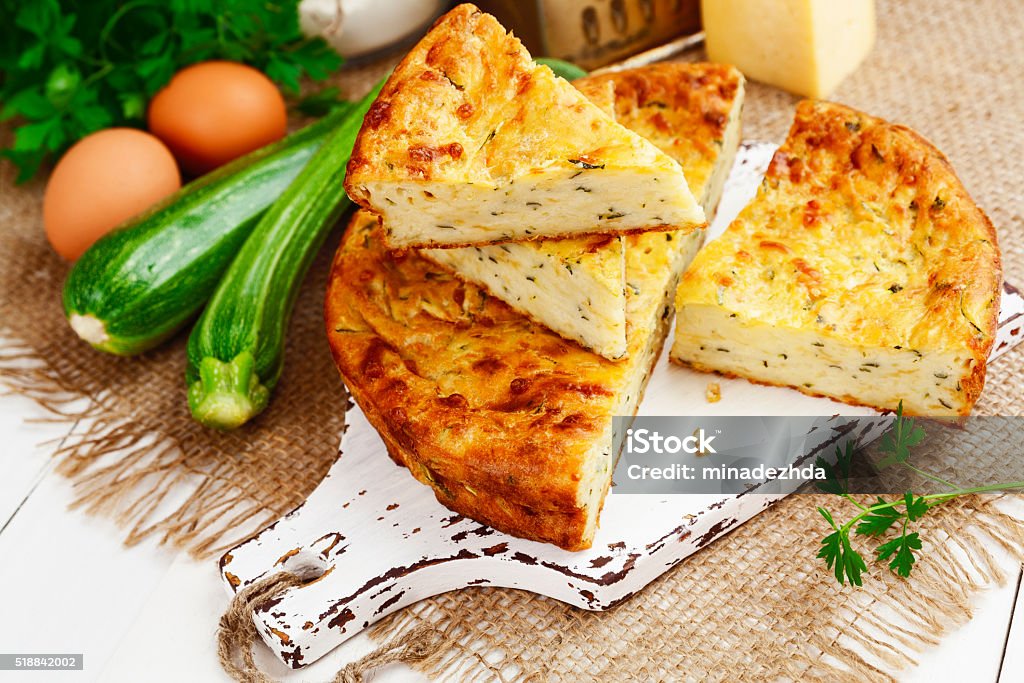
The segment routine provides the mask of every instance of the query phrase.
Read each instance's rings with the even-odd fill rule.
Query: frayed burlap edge
[[[322,340],[322,282],[307,282],[297,303],[289,335],[284,383],[317,377],[316,401],[301,402],[276,390],[270,425],[259,428],[248,453],[243,444],[253,433],[221,439],[181,425],[190,422],[185,411],[156,420],[152,410],[140,410],[140,405],[154,397],[138,395],[138,385],[123,388],[133,394],[128,401],[96,380],[106,367],[122,381],[129,373],[150,374],[152,385],[176,392],[183,372],[174,365],[183,358],[182,338],[171,341],[150,357],[139,357],[130,371],[86,347],[68,331],[59,310],[60,285],[68,267],[55,258],[41,234],[41,181],[15,187],[13,164],[0,162],[0,219],[5,227],[0,237],[0,253],[15,261],[0,265],[0,286],[6,289],[0,297],[0,392],[20,394],[33,400],[50,414],[40,421],[67,425],[68,434],[53,446],[57,472],[69,478],[76,493],[71,507],[105,515],[129,530],[124,541],[129,547],[155,536],[160,543],[182,548],[198,559],[214,556],[241,542],[301,503],[319,482],[337,454],[337,436],[345,430],[344,413],[349,397],[339,378],[333,385],[322,378],[336,376],[326,343],[319,350],[310,342],[292,344],[300,318],[305,338]],[[361,97],[392,68],[401,55],[392,54],[372,62],[347,67],[330,79],[349,100]],[[306,279],[325,281],[332,249],[328,243]],[[12,135],[9,123],[0,127],[0,143],[9,144]],[[324,435],[304,440],[303,429],[316,427]],[[96,372],[82,373],[82,367],[95,357]],[[301,357],[319,352],[318,365]],[[305,364],[305,374],[295,372],[295,365]]]
[[[50,414],[35,421],[65,424],[69,432],[51,453],[57,462],[56,471],[73,481],[75,495],[70,508],[107,516],[129,530],[123,543],[131,547],[153,536],[161,543],[183,548],[196,558],[206,558],[219,554],[259,531],[280,516],[280,511],[271,509],[228,479],[208,470],[196,470],[173,438],[139,426],[119,409],[115,396],[89,396],[75,391],[31,348],[9,341],[0,352],[0,384],[6,393],[14,393],[31,399]],[[12,330],[0,330],[1,337],[14,339]]]
[[[969,496],[940,508],[921,526],[926,545],[910,579],[901,579],[874,562],[863,587],[839,587],[809,547],[799,560],[808,564],[802,580],[811,583],[814,599],[776,619],[743,625],[748,637],[735,651],[707,650],[702,628],[690,630],[691,638],[681,639],[672,623],[707,619],[708,615],[688,612],[685,595],[708,585],[688,579],[694,564],[707,566],[738,551],[736,546],[759,534],[759,527],[780,526],[813,539],[823,536],[824,526],[803,530],[801,521],[813,521],[817,514],[804,495],[787,500],[665,575],[643,592],[609,613],[585,613],[552,600],[506,589],[478,589],[472,597],[454,593],[405,610],[371,628],[372,638],[391,642],[430,626],[448,646],[414,666],[434,679],[469,681],[623,680],[636,674],[647,680],[745,680],[896,681],[894,673],[916,664],[918,653],[939,644],[942,636],[972,619],[972,598],[984,588],[1005,582],[1007,575],[989,548],[994,544],[1018,559],[1024,558],[1024,521],[996,507],[1005,496]],[[618,635],[631,641],[632,654],[624,658],[609,657],[598,666],[577,660],[569,644]],[[503,606],[513,602],[530,602],[531,621],[504,614]],[[776,595],[787,600],[788,577],[782,576],[775,582]],[[647,661],[641,672],[629,667]],[[726,566],[721,573],[737,577]],[[648,635],[636,637],[638,628]]]
[[[506,589],[484,589],[452,593],[413,606],[374,626],[369,635],[396,650],[430,630],[443,645],[424,658],[412,657],[406,662],[432,677],[456,680],[620,680],[628,674],[616,658],[603,658],[600,666],[581,667],[567,643],[588,641],[595,629],[626,638],[632,648],[644,648],[650,679],[716,680],[715,671],[728,671],[730,680],[776,680],[895,681],[893,673],[916,663],[916,655],[972,618],[971,599],[979,590],[1007,579],[989,548],[993,543],[1017,558],[1024,558],[1024,523],[995,506],[1006,496],[970,497],[947,504],[925,520],[921,534],[929,543],[910,580],[902,580],[875,564],[864,588],[839,588],[814,556],[813,542],[824,530],[810,500],[800,495],[784,501],[684,563],[619,608],[603,614],[583,612],[550,599]],[[8,345],[0,354],[0,380],[12,391],[31,398],[51,414],[46,420],[78,426],[56,451],[58,470],[76,483],[76,507],[107,514],[130,529],[125,543],[131,545],[153,536],[203,557],[217,553],[275,519],[279,513],[257,504],[230,481],[192,470],[171,438],[139,431],[109,396],[88,397],[74,391],[32,349]],[[744,652],[717,651],[712,659],[732,658],[710,666],[700,638],[672,636],[671,624],[703,617],[688,614],[686,602],[678,599],[709,584],[689,575],[724,561],[723,574],[738,576],[736,561],[746,540],[774,543],[767,531],[780,529],[791,535],[789,550],[808,566],[801,580],[813,584],[814,600],[797,613],[747,626],[751,640]],[[773,594],[786,592],[787,572],[782,572]],[[171,492],[184,495],[159,514]],[[649,635],[632,637],[642,620]]]

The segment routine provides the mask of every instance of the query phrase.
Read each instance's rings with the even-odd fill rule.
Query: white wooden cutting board
[[[785,493],[734,495],[608,495],[592,549],[573,552],[507,535],[450,511],[437,502],[431,490],[391,461],[380,438],[356,406],[347,413],[348,426],[337,461],[307,502],[248,541],[233,548],[221,560],[221,574],[230,593],[283,569],[317,579],[265,603],[253,614],[258,631],[274,653],[293,669],[309,664],[372,623],[416,601],[451,590],[475,586],[502,586],[534,591],[585,609],[604,610],[631,596],[668,569],[779,500]],[[871,415],[872,411],[807,396],[790,390],[713,377],[668,364],[665,353],[656,366],[639,411],[641,415]],[[775,146],[751,143],[742,147],[708,238],[717,236],[754,195]],[[1024,299],[1010,288],[1004,293],[1000,330],[992,358],[1019,342],[1024,321]],[[721,383],[721,402],[707,404],[704,390],[710,379]]]

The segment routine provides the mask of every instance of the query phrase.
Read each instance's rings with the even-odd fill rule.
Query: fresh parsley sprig
[[[817,485],[822,491],[840,496],[858,508],[859,512],[846,522],[838,523],[833,513],[823,507],[816,508],[832,529],[822,540],[817,557],[823,559],[840,584],[863,585],[862,575],[869,569],[864,557],[853,545],[851,534],[880,541],[875,548],[875,560],[887,563],[890,570],[904,578],[910,575],[923,546],[919,533],[909,530],[909,525],[920,520],[932,509],[962,495],[1024,488],[1023,481],[964,488],[909,464],[910,449],[924,440],[925,434],[912,418],[904,417],[900,401],[892,427],[882,437],[879,448],[885,455],[876,465],[881,468],[898,465],[951,489],[945,492],[919,496],[908,490],[901,498],[888,501],[877,495],[874,503],[865,505],[849,494],[849,479],[856,447],[849,441],[843,449],[837,447],[835,465],[819,457],[815,465],[825,470],[826,478]],[[897,535],[886,542],[880,539],[895,527],[899,528]]]
[[[139,126],[143,122],[148,100],[183,66],[210,59],[225,59],[249,64],[261,70],[290,93],[297,93],[301,78],[324,79],[340,66],[342,59],[321,40],[303,37],[298,24],[297,1],[273,2],[253,0],[0,0],[0,20],[5,28],[0,45],[0,120],[19,119],[13,143],[2,152],[20,168],[19,182],[31,178],[45,159],[57,156],[78,139],[98,129],[114,125]]]

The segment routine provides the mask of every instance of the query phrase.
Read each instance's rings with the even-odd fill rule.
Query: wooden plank
[[[23,680],[73,680],[78,682],[94,679],[129,627],[142,605],[172,561],[176,552],[149,542],[126,550],[121,541],[124,534],[107,519],[78,513],[69,514],[67,507],[74,498],[70,482],[54,473],[42,479],[0,536],[0,584],[5,587],[0,616],[0,642],[5,652],[40,653],[84,653],[84,672],[52,672],[40,677],[37,672],[25,672]],[[3,671],[0,680],[19,680],[15,674]]]
[[[52,460],[50,456],[55,447],[71,428],[67,423],[30,422],[47,416],[46,412],[29,398],[15,394],[2,394],[0,398],[0,432],[3,436],[3,443],[0,447],[0,511],[0,534],[32,491],[52,469]]]
[[[1024,680],[1024,590],[1022,590],[1022,579],[1024,579],[1024,566],[1022,566],[1013,585],[1013,590],[1008,601],[1012,606],[1008,627],[999,669],[998,683],[1015,683]]]
[[[177,683],[184,681],[204,681],[229,683],[231,679],[219,668],[214,629],[228,602],[218,578],[218,567],[215,561],[198,562],[183,553],[176,558],[151,595],[99,675],[102,681],[118,682]],[[303,671],[295,671],[285,666],[265,648],[257,647],[254,654],[258,667],[273,680],[288,683],[331,680],[336,671],[375,648],[376,644],[362,633]],[[395,682],[426,681],[425,676],[400,664],[377,672],[373,680]],[[153,667],[156,661],[162,662],[161,666]]]

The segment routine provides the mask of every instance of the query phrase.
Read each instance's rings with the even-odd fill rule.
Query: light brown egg
[[[54,249],[65,259],[75,260],[99,238],[126,220],[142,212],[181,187],[180,175],[172,154],[160,140],[145,132],[128,128],[111,128],[88,135],[70,148],[55,166],[46,187],[43,203],[43,221],[47,237]]]
[[[150,102],[147,117],[149,130],[166,143],[186,172],[193,174],[201,174],[280,138],[286,134],[287,116],[285,102],[278,88],[261,72],[248,66],[232,62],[212,61],[197,64],[181,70]]]

